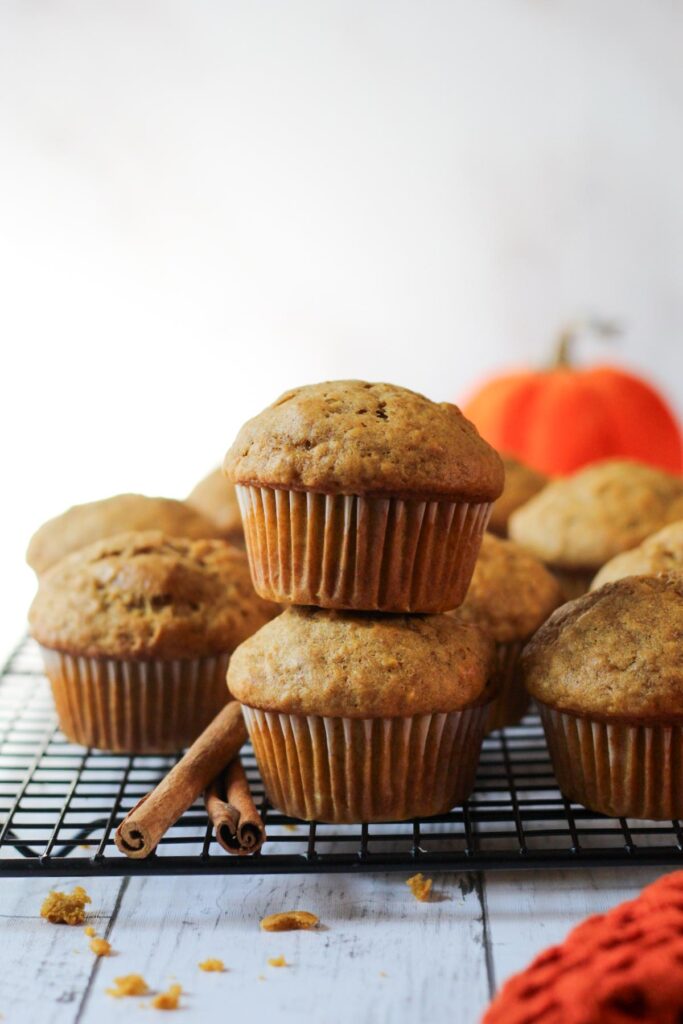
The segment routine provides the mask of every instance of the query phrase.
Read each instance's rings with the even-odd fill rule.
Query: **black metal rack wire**
[[[568,802],[557,789],[538,716],[530,715],[518,726],[492,734],[484,743],[475,791],[465,805],[438,817],[398,823],[339,826],[301,821],[284,816],[268,805],[250,747],[243,751],[244,764],[270,837],[259,856],[231,857],[215,841],[202,805],[192,807],[162,840],[155,854],[145,860],[131,860],[118,853],[112,835],[128,809],[168,771],[174,758],[106,754],[70,744],[58,730],[48,684],[43,675],[37,647],[25,639],[0,674],[0,876],[64,876],[220,873],[265,873],[448,870],[460,871],[635,864],[677,865],[683,861],[683,829],[680,822],[650,822],[608,818]]]

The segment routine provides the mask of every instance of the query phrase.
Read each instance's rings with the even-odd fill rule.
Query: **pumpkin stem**
[[[554,358],[551,364],[552,369],[571,367],[572,363],[571,356],[572,348],[579,337],[585,334],[591,334],[607,339],[619,336],[622,332],[620,326],[615,322],[594,317],[572,322],[566,325],[560,332],[557,340]]]

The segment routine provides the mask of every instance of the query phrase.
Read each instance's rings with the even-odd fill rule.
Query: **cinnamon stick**
[[[258,852],[266,839],[264,824],[254,803],[244,769],[239,756],[234,758],[225,770],[206,789],[204,799],[207,813],[214,826],[217,841],[229,854],[248,855]]]
[[[116,830],[115,841],[117,848],[129,858],[143,858],[152,853],[165,833],[193,803],[211,781],[238,753],[247,736],[240,705],[237,701],[230,701],[196,740],[181,759],[152,791],[144,796],[128,813]]]

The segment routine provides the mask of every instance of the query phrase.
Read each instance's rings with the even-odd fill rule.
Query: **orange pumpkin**
[[[613,366],[574,368],[570,361],[570,349],[579,329],[570,327],[561,335],[555,362],[549,369],[508,373],[490,380],[462,406],[465,415],[474,422],[485,439],[499,450],[515,456],[533,468],[551,475],[567,473],[595,460],[608,457],[631,457],[676,473],[683,469],[683,446],[680,427],[675,416],[662,397],[652,386],[633,374]],[[615,333],[608,324],[590,324],[602,334]]]

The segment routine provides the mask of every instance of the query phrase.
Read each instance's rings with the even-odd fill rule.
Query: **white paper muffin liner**
[[[467,592],[492,504],[319,494],[244,485],[236,487],[244,524],[247,551],[255,589],[263,597],[279,602],[373,611],[425,613],[441,612],[460,606]]]
[[[375,719],[290,715],[243,706],[243,713],[269,800],[287,814],[307,820],[340,823],[391,821],[443,813],[466,800],[473,788],[489,703],[481,703],[458,712]]]
[[[169,753],[189,745],[204,729],[230,698],[226,682],[229,654],[191,659],[159,660],[127,660],[108,658],[80,657],[41,647],[46,674],[50,681],[61,729],[71,742],[113,752],[142,753]]]
[[[621,721],[609,722],[559,711],[537,700],[555,773],[561,790],[571,800],[610,816],[662,820],[670,820],[683,817],[683,724],[633,724]]]
[[[524,646],[524,641],[511,641],[497,644],[496,649],[497,664],[496,669],[497,694],[491,705],[486,726],[486,732],[513,725],[520,721],[528,709],[530,698],[524,687],[519,671],[519,659]]]

